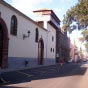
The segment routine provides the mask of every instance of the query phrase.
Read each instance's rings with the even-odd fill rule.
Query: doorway
[[[3,68],[7,68],[8,66],[8,32],[6,24],[2,18],[0,18],[0,67]]]
[[[38,64],[42,65],[43,64],[44,56],[44,43],[42,38],[40,38],[38,45]]]
[[[3,50],[2,52],[3,46],[3,35],[2,26],[0,24],[0,68],[2,65],[2,55],[3,53],[2,54]]]

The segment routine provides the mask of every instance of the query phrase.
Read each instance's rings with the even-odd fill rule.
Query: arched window
[[[35,42],[38,42],[39,36],[39,32],[37,27],[36,29],[36,33],[35,38]]]
[[[17,35],[17,19],[15,15],[13,15],[11,19],[11,28],[10,33],[15,36]]]

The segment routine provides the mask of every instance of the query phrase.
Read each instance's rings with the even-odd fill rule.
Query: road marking
[[[25,75],[29,77],[33,76],[34,75],[30,75],[26,73],[19,71],[15,71],[18,73]]]
[[[9,82],[7,81],[2,78],[1,77],[1,80],[4,84],[7,83]]]

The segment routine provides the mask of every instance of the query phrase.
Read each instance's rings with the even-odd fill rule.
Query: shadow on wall
[[[81,75],[81,76],[84,75],[87,69],[87,67],[82,67],[78,65],[74,65],[66,64],[62,67],[60,67],[60,65],[45,66],[45,67],[34,68],[22,70],[9,72],[7,73],[3,73],[2,76],[7,82],[8,80],[8,84],[6,85],[11,84],[15,84],[29,82],[33,80],[47,79],[51,78],[64,77],[72,76]],[[3,86],[2,88],[11,88],[9,87]],[[12,88],[14,88],[13,86]]]

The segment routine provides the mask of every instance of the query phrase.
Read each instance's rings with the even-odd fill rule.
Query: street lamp
[[[29,29],[27,33],[29,34],[27,35],[23,34],[23,41],[24,39],[29,37],[31,32],[30,31]]]

